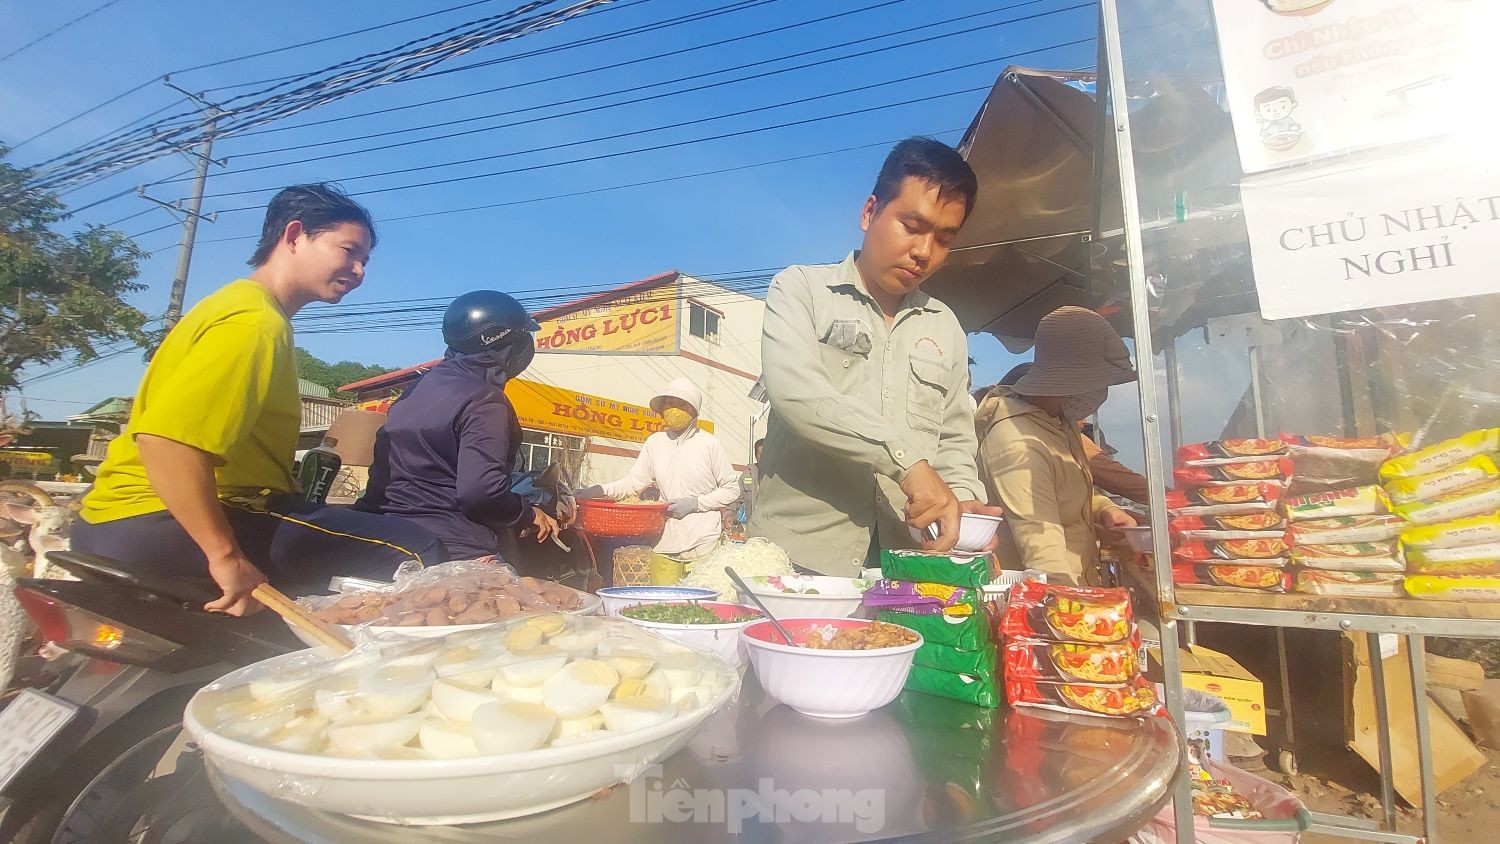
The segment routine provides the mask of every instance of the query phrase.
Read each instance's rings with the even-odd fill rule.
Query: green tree
[[[148,256],[124,235],[100,226],[89,226],[69,236],[53,229],[68,216],[64,205],[54,194],[30,187],[31,172],[4,162],[8,149],[0,144],[0,393],[17,385],[17,373],[23,366],[52,363],[70,356],[81,363],[100,356],[99,347],[124,341],[145,348],[151,339],[145,329],[147,315],[124,301],[127,295],[146,289],[137,279],[139,262]]]
[[[392,369],[372,364],[364,364],[346,360],[335,363],[326,362],[313,355],[305,349],[298,347],[296,351],[299,377],[328,388],[335,395],[342,398],[352,398],[352,395],[338,392],[340,386],[393,371]]]

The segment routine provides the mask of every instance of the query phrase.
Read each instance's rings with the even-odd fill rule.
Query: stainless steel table
[[[686,748],[664,762],[659,771],[578,804],[531,817],[466,827],[403,827],[367,822],[314,810],[257,793],[210,770],[215,790],[229,810],[265,840],[278,843],[562,841],[575,842],[814,842],[914,840],[1003,840],[1009,842],[1120,842],[1166,804],[1182,755],[1179,733],[1167,719],[1119,720],[1024,710],[988,710],[910,691],[885,708],[849,722],[808,718],[765,697],[750,672],[738,702],[709,720]]]

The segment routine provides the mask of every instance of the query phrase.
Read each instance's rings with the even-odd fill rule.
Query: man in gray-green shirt
[[[893,148],[862,211],[862,248],[837,265],[792,266],[775,277],[768,293],[762,339],[762,379],[772,407],[749,535],[769,538],[784,547],[798,566],[828,574],[855,575],[877,549],[916,546],[908,530],[940,525],[940,538],[922,543],[934,551],[949,551],[957,540],[960,512],[988,512],[976,465],[977,440],[966,384],[967,338],[951,310],[921,291],[919,286],[945,261],[950,245],[972,208],[979,188],[971,168],[954,150],[932,139],[910,138]]]

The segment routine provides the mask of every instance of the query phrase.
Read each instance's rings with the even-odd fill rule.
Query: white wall
[[[760,406],[747,397],[760,370],[760,341],[765,301],[719,288],[707,288],[702,281],[682,277],[689,295],[679,299],[679,341],[681,350],[751,376],[747,377],[678,355],[613,355],[578,353],[540,353],[522,378],[567,389],[645,406],[669,380],[687,376],[704,391],[705,400],[701,417],[714,423],[716,435],[736,465],[749,463],[749,421]],[[717,345],[689,335],[688,298],[699,298],[721,312],[720,341]],[[616,479],[628,470],[633,458],[591,453],[584,464],[583,483],[595,483]],[[640,443],[595,438],[591,444],[636,452]]]

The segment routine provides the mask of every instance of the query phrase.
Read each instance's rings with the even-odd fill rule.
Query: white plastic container
[[[992,541],[1002,521],[1002,517],[983,514],[967,513],[961,515],[959,539],[951,553],[957,555],[971,555],[983,553]],[[920,532],[913,528],[908,529],[915,541],[921,542],[924,538]]]
[[[815,575],[786,575],[773,578],[754,577],[746,580],[751,592],[775,617],[826,618],[845,618],[853,615],[861,605],[864,593],[874,582],[853,578]],[[753,604],[753,600],[741,590],[740,601]],[[778,588],[772,580],[783,583],[788,588]]]
[[[750,662],[761,685],[768,695],[805,715],[834,719],[855,718],[889,704],[900,694],[911,668],[915,652],[923,644],[919,634],[916,642],[900,647],[866,650],[814,649],[786,644],[770,621],[759,621],[745,627],[741,634],[746,643]],[[829,625],[842,629],[857,628],[875,623],[867,620],[843,618],[779,618],[795,641],[803,640],[810,627]]]

